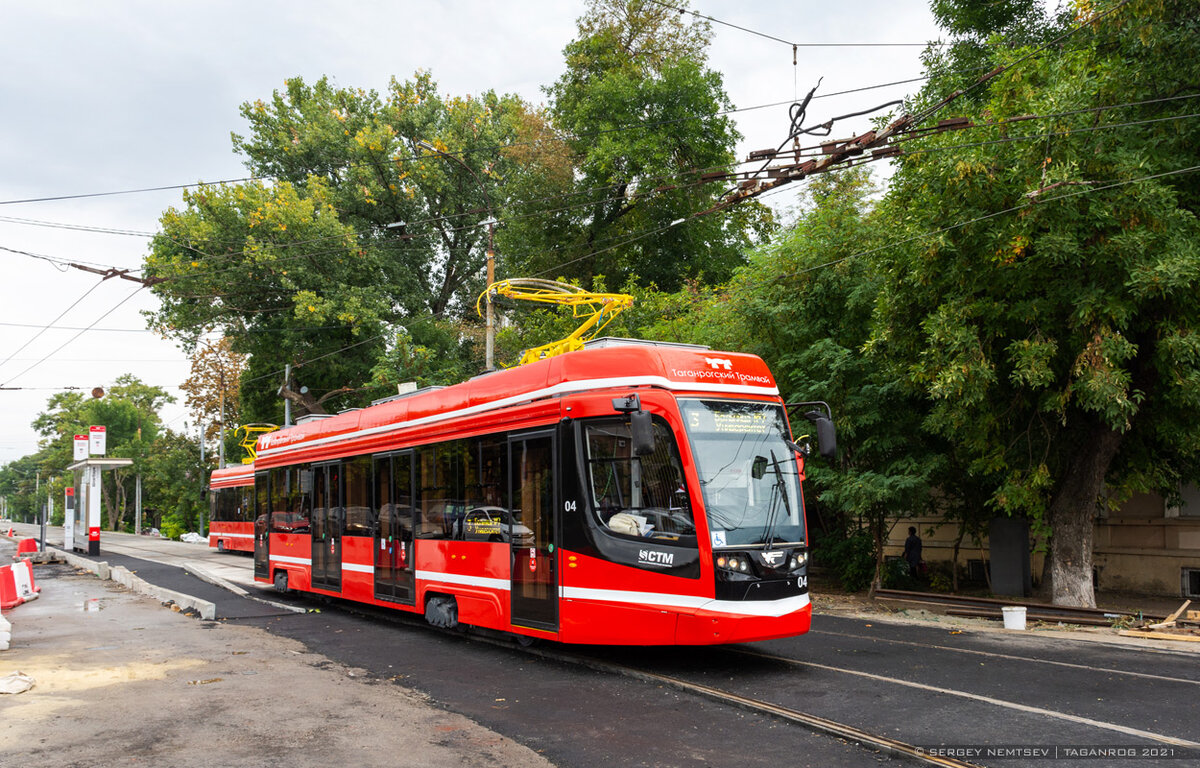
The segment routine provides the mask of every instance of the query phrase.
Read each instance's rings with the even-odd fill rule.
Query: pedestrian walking
[[[910,574],[917,579],[921,578],[922,549],[922,540],[917,534],[917,529],[911,525],[908,529],[908,536],[905,541],[903,555],[904,560],[908,563]]]

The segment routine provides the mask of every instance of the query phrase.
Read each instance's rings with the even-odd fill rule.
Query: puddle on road
[[[99,598],[94,598],[84,601],[79,608],[85,613],[98,612],[103,609],[102,600]]]

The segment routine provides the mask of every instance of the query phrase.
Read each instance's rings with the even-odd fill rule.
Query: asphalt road
[[[881,617],[815,616],[811,633],[801,637],[736,647],[578,649],[599,660],[668,675],[783,705],[911,744],[943,749],[979,765],[1046,766],[1033,750],[1057,750],[1056,766],[1189,765],[1183,754],[1200,742],[1200,658],[1194,652],[1115,643],[1096,633],[1053,634],[896,623]],[[444,707],[532,749],[556,765],[714,766],[857,765],[904,761],[761,715],[737,709],[665,686],[499,646],[471,634],[446,634],[387,612],[299,595],[282,598],[247,586],[252,595],[318,612],[295,613],[206,586],[217,591],[219,623],[258,627],[342,665],[363,670],[370,679],[393,681],[426,694]],[[133,562],[142,577],[184,592],[201,582],[170,562],[206,563],[203,569],[251,570],[250,557],[156,546],[139,537],[114,537],[103,547],[155,557],[160,563]],[[1112,750],[1119,756],[1062,757],[1068,749]],[[1016,758],[997,758],[997,747],[1016,749]]]

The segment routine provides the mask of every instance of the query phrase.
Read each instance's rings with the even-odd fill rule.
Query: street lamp
[[[484,223],[488,225],[487,274],[487,285],[489,289],[495,281],[494,270],[494,227],[497,222],[494,215],[494,210],[487,189],[479,175],[461,158],[442,151],[426,141],[418,139],[414,141],[417,147],[457,162],[465,168],[477,182],[487,204],[488,220]],[[489,371],[494,370],[494,323],[490,290],[485,294],[486,304],[486,327],[485,368]]]

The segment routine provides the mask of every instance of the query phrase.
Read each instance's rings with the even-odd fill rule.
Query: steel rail
[[[449,629],[432,627],[416,614],[373,611],[374,606],[346,605],[337,600],[336,605],[349,612],[367,618],[379,619],[417,629],[430,630],[461,639],[517,651],[546,660],[569,664],[605,673],[654,683],[804,727],[812,731],[848,741],[863,747],[945,768],[983,768],[977,764],[927,753],[919,747],[818,716],[682,679],[621,664],[588,657],[584,655],[526,644],[510,633],[473,627],[469,628]]]
[[[913,759],[927,764],[952,768],[982,768],[976,764],[928,753],[921,748],[887,737],[873,734],[858,728],[800,711],[693,682],[620,664],[602,661],[581,656],[535,648],[521,648],[527,653],[551,660],[571,663],[595,670],[656,683],[758,714],[762,714],[796,724],[814,731],[855,743],[860,746],[888,753],[894,756]]]
[[[1065,620],[1071,617],[1089,618],[1098,620],[1123,616],[1133,616],[1134,612],[1120,610],[1051,605],[1043,603],[1014,599],[971,597],[899,590],[880,589],[875,591],[874,596],[881,600],[967,608],[997,609],[1003,606],[1022,606],[1032,613],[1052,615]],[[1158,617],[1143,614],[1144,618],[1153,619]]]

